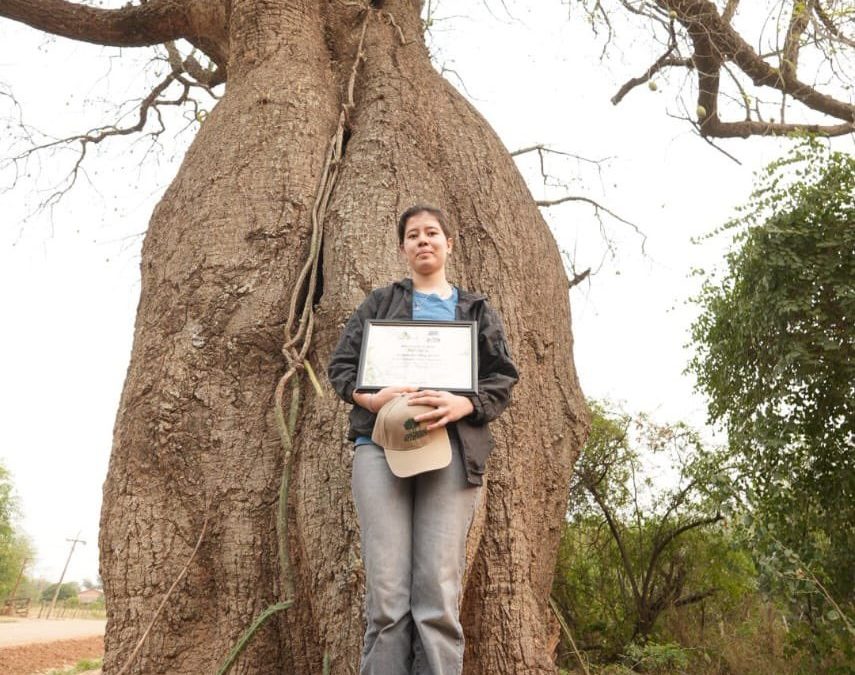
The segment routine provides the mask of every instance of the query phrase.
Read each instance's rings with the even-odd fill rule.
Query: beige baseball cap
[[[451,463],[451,446],[447,430],[443,427],[427,431],[427,422],[417,422],[412,418],[435,409],[430,406],[420,405],[408,405],[409,396],[399,395],[387,402],[378,412],[371,440],[384,449],[387,462],[393,474],[399,477],[406,477],[446,467]]]

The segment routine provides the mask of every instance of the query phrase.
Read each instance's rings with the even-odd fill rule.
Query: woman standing
[[[372,291],[347,323],[328,367],[329,378],[340,398],[353,405],[348,436],[355,444],[352,486],[361,532],[362,553],[366,574],[366,628],[360,675],[458,675],[462,670],[464,637],[459,617],[466,537],[480,490],[485,462],[494,444],[487,425],[505,409],[518,374],[509,353],[501,321],[482,296],[452,286],[446,278],[446,262],[453,250],[453,239],[442,210],[420,204],[406,210],[399,219],[397,231],[399,245],[413,276]],[[478,326],[478,394],[456,395],[446,391],[420,390],[403,383],[371,394],[355,391],[364,324],[367,319],[432,320],[475,320]],[[452,458],[448,466],[405,477],[393,474],[383,449],[371,439],[377,414],[385,405],[404,395],[419,413],[412,418],[426,430],[447,429]]]

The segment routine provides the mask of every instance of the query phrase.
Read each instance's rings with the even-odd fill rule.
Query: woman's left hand
[[[473,405],[469,398],[444,391],[428,390],[422,390],[409,395],[409,405],[425,405],[433,407],[433,411],[424,413],[413,418],[417,422],[430,421],[426,429],[430,430],[441,427],[458,420],[474,411]]]

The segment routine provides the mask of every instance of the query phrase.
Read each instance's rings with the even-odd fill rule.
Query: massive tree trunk
[[[227,91],[202,126],[176,178],[152,216],[142,253],[142,285],[132,356],[116,425],[101,522],[101,570],[108,602],[105,674],[115,673],[130,654],[163,596],[190,556],[207,514],[208,529],[199,551],[135,660],[131,673],[210,674],[254,617],[284,595],[279,572],[276,515],[283,456],[273,413],[274,386],[286,366],[280,350],[290,295],[309,248],[312,209],[331,137],[337,126],[366,13],[355,3],[276,0],[230,0],[223,11],[205,17],[228,25],[207,26],[189,19],[194,35],[216,42],[227,55]],[[497,443],[469,544],[469,570],[463,602],[467,674],[552,673],[557,629],[547,603],[571,467],[587,431],[587,415],[573,364],[567,280],[556,246],[508,152],[478,113],[432,68],[421,34],[418,1],[388,0],[369,9],[362,61],[356,78],[355,105],[348,113],[346,143],[323,228],[322,275],[315,298],[317,317],[309,361],[321,372],[345,319],[370,289],[401,276],[405,268],[397,253],[393,223],[403,207],[425,201],[444,206],[458,231],[451,273],[455,284],[486,293],[503,317],[521,376],[512,405],[494,426]],[[289,504],[289,545],[296,581],[295,605],[257,633],[233,673],[319,673],[325,651],[334,673],[356,673],[362,638],[362,578],[357,525],[349,489],[351,450],[345,438],[346,408],[322,379],[324,398],[306,386],[296,432]]]

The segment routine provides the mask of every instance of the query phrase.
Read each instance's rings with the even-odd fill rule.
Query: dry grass
[[[663,629],[693,654],[693,673],[700,675],[796,675],[801,672],[794,660],[785,656],[785,648],[787,630],[780,613],[771,603],[760,601],[751,596],[725,615],[712,616],[700,606],[671,612],[663,618]]]

